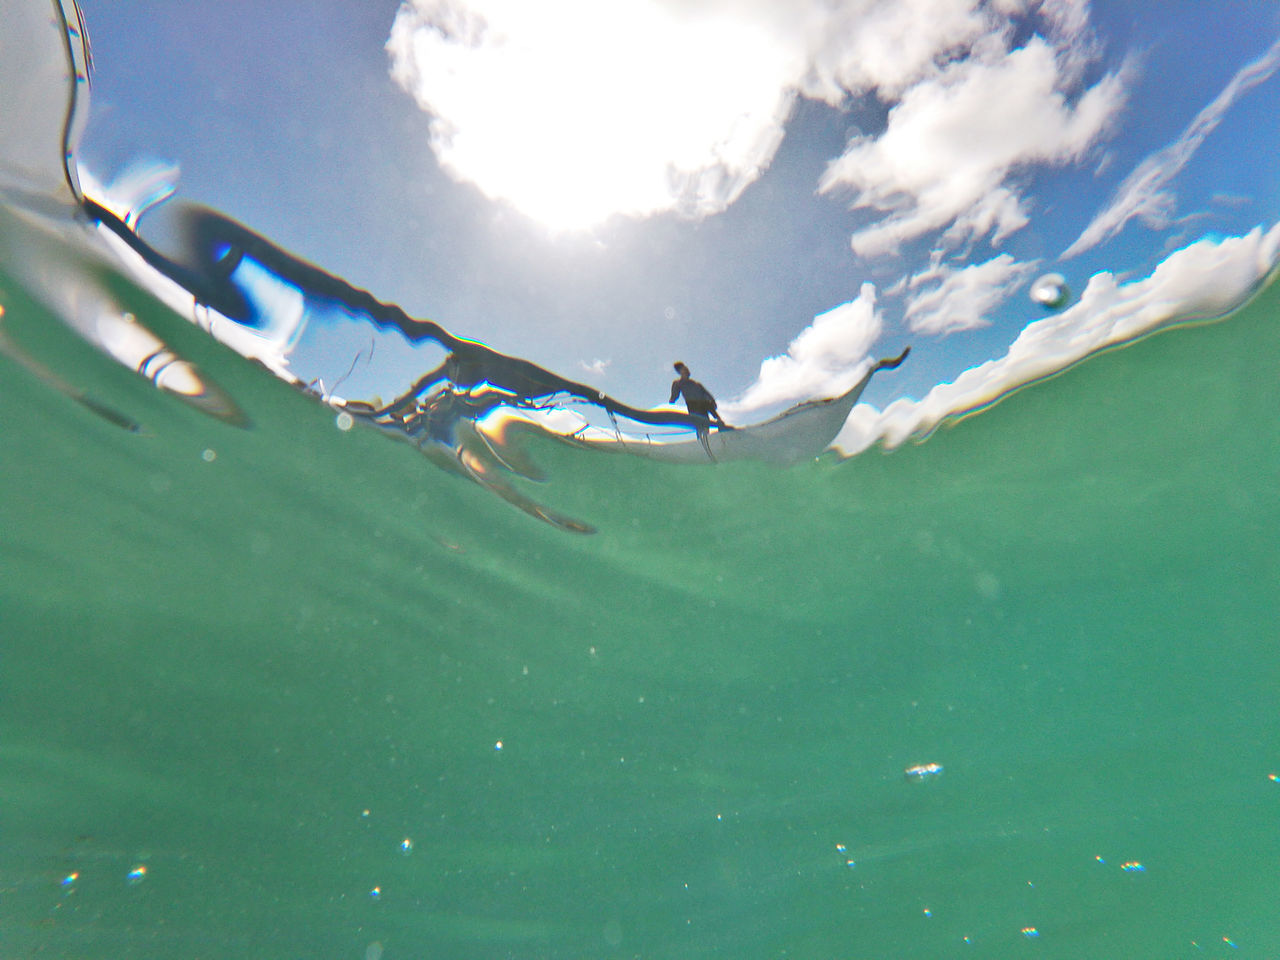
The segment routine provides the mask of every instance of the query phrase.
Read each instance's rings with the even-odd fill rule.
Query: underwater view
[[[146,5],[4,0],[0,38],[0,956],[18,958],[1062,958],[1268,958],[1280,954],[1280,544],[1280,124],[1280,11],[1262,4],[1175,4],[1143,33],[1144,5],[1071,0],[627,3],[421,1],[262,12],[248,4]],[[644,45],[668,80],[638,95],[611,84]],[[288,86],[304,58],[323,100]],[[541,137],[558,138],[562,166],[540,167]],[[592,97],[575,100],[563,83],[586,70]],[[275,99],[290,100],[297,123],[271,120]],[[585,122],[605,146],[568,144]]]

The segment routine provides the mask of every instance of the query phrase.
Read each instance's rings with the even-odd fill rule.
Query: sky
[[[908,365],[874,380],[864,399],[917,424],[964,383],[975,397],[1079,351],[1133,335],[1133,315],[1159,320],[1231,307],[1275,263],[1280,202],[1280,6],[1248,0],[1115,0],[427,0],[262,4],[233,0],[196,4],[81,0],[94,54],[91,112],[80,164],[106,185],[150,164],[177,168],[177,195],[141,220],[141,235],[164,249],[172,205],[209,205],[385,301],[642,407],[666,401],[674,360],[684,360],[740,422],[853,384],[868,357],[914,350]],[[1032,282],[1051,272],[1062,275],[1069,296],[1050,309],[1030,297]],[[361,347],[334,331],[324,345],[335,378]],[[860,426],[851,420],[846,443],[857,446]]]

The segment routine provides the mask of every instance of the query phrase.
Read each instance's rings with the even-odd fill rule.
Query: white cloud
[[[889,448],[931,430],[946,419],[987,405],[1019,386],[1056,373],[1106,347],[1121,344],[1168,325],[1190,320],[1218,317],[1240,306],[1280,263],[1280,223],[1265,232],[1259,227],[1245,235],[1220,241],[1200,240],[1171,254],[1146,278],[1120,284],[1110,272],[1095,273],[1078,301],[1062,313],[1028,324],[1003,357],[966,370],[954,382],[936,385],[923,400],[900,399],[881,411],[865,403],[856,407],[833,446],[850,456],[881,440]]]
[[[1009,254],[1001,254],[991,260],[959,269],[942,266],[932,268],[912,278],[909,285],[913,288],[935,280],[939,282],[909,299],[904,315],[913,332],[928,334],[948,334],[989,325],[988,314],[1028,279],[1037,264],[1015,261]]]
[[[722,405],[728,413],[739,414],[779,404],[839,395],[852,386],[865,373],[867,356],[871,346],[879,336],[883,326],[882,316],[876,308],[876,293],[873,283],[864,283],[857,298],[820,315],[790,343],[786,354],[765,359],[756,380],[738,400]]]
[[[848,95],[874,91],[886,99],[896,99],[914,84],[938,72],[940,62],[949,55],[958,54],[1005,26],[1005,18],[991,14],[976,0],[896,0],[892,2],[837,3],[830,6],[827,17],[813,18],[810,50],[811,66],[804,80],[804,95],[839,105]]]
[[[890,112],[887,130],[877,138],[858,137],[824,174],[821,190],[854,189],[854,205],[888,213],[887,217],[853,234],[853,250],[865,256],[896,252],[901,243],[950,226],[952,243],[979,238],[989,230],[996,240],[1026,224],[1025,206],[1007,182],[1012,172],[1035,163],[1059,164],[1077,160],[1103,134],[1123,103],[1123,84],[1117,75],[1108,75],[1072,102],[1061,85],[1062,69],[1057,50],[1044,38],[1034,37],[1024,46],[1006,53],[983,50],[948,65],[938,77],[914,85]]]
[[[855,204],[884,215],[854,238],[855,251],[873,256],[932,230],[948,228],[947,245],[991,235],[995,242],[1028,222],[1026,204],[1006,180],[1010,172],[1030,164],[1072,160],[1097,138],[1121,102],[1119,80],[1110,76],[1086,92],[1078,89],[1083,64],[1091,60],[1087,0],[610,0],[543,0],[404,0],[387,43],[394,78],[431,116],[431,145],[443,169],[557,228],[589,225],[613,214],[640,216],[669,211],[696,218],[725,210],[772,161],[797,94],[835,104],[869,93],[895,106],[882,136],[858,138],[828,172],[821,188],[856,190]],[[1013,17],[1028,18],[1046,34],[1012,51]]]
[[[1219,124],[1223,115],[1243,93],[1271,77],[1280,66],[1280,39],[1277,39],[1265,54],[1241,68],[1212,102],[1202,109],[1176,140],[1145,159],[1122,182],[1108,206],[1097,214],[1080,235],[1063,254],[1063,259],[1075,256],[1116,235],[1131,219],[1138,218],[1151,227],[1162,228],[1169,223],[1176,204],[1174,195],[1165,188],[1182,170],[1202,143]]]
[[[412,0],[401,5],[388,42],[393,77],[432,115],[431,144],[442,166],[454,176],[554,227],[574,227],[596,222],[614,213],[645,215],[666,210],[699,217],[726,209],[768,164],[781,140],[803,64],[802,51],[778,39],[763,20],[712,7],[692,13],[646,0],[543,0]]]

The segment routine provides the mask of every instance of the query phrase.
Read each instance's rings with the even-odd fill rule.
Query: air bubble
[[[1032,285],[1029,293],[1031,300],[1047,309],[1058,309],[1065,305],[1070,297],[1070,290],[1062,274],[1050,273],[1041,276]]]

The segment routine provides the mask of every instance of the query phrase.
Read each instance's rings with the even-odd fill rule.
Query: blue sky
[[[851,0],[838,4],[783,0],[610,0],[348,2],[183,4],[81,0],[97,63],[81,164],[106,183],[139,161],[179,165],[177,200],[217,207],[279,244],[410,312],[643,406],[664,402],[674,359],[684,359],[725,404],[741,398],[764,408],[847,386],[864,354],[886,355],[912,344],[912,362],[874,382],[864,398],[881,407],[900,396],[916,397],[1005,352],[1027,325],[1047,316],[1026,294],[1036,275],[1058,271],[1078,297],[1101,270],[1137,283],[1198,238],[1232,238],[1280,220],[1279,77],[1280,6],[1250,2],[1087,3],[1082,0]],[[164,247],[165,207],[143,218],[142,235]],[[337,346],[332,366],[346,370],[352,350]],[[1106,233],[1105,210],[1122,228]]]

